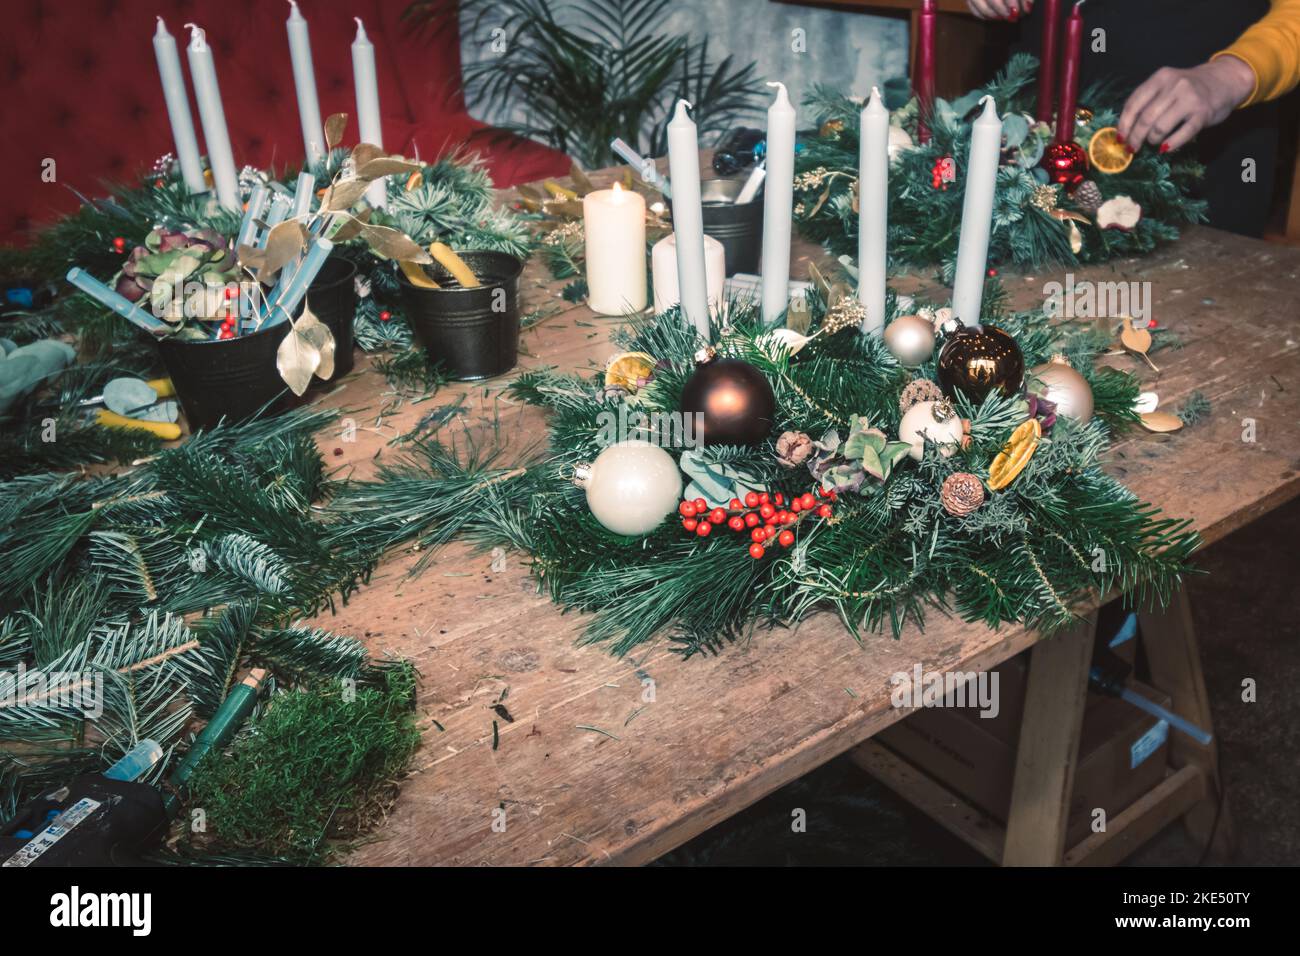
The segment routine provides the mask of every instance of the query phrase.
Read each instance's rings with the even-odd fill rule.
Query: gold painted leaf
[[[332,150],[341,142],[347,125],[348,113],[338,113],[329,116],[324,125],[327,148]]]
[[[384,257],[401,261],[410,261],[422,264],[432,263],[432,258],[428,252],[400,231],[387,227],[369,224],[365,224],[360,232],[373,251]]]
[[[368,161],[363,165],[358,166],[358,176],[372,180],[398,174],[408,175],[412,173],[419,172],[422,168],[420,164],[400,157],[390,156],[383,156]]]
[[[305,392],[322,361],[322,356],[319,349],[308,335],[294,327],[289,331],[277,349],[277,368],[283,380],[295,395],[300,396]]]
[[[371,179],[359,177],[341,181],[332,185],[327,192],[322,203],[322,209],[326,211],[340,211],[350,209],[364,194],[371,184]]]
[[[286,220],[274,226],[268,237],[264,252],[265,257],[258,271],[258,281],[266,282],[302,251],[306,243],[306,235],[301,225],[293,220]]]
[[[334,232],[330,237],[333,242],[340,243],[350,240],[361,234],[363,226],[368,222],[372,212],[368,207],[359,214],[355,216],[345,213],[346,219]]]
[[[1164,433],[1180,430],[1183,426],[1182,420],[1176,415],[1167,412],[1154,411],[1141,414],[1140,419],[1142,426],[1153,432]]]
[[[354,167],[358,170],[368,162],[386,155],[382,148],[372,143],[360,143],[352,150],[351,157]]]
[[[578,196],[584,196],[596,189],[593,184],[583,171],[578,167],[576,163],[572,163],[570,171],[570,177],[574,183],[576,188],[575,190]]]
[[[1125,348],[1143,355],[1148,352],[1152,344],[1152,337],[1150,331],[1144,328],[1134,328],[1126,317],[1121,333],[1121,342]]]
[[[264,250],[243,243],[237,248],[237,256],[240,266],[248,270],[260,269],[265,261],[266,255]]]

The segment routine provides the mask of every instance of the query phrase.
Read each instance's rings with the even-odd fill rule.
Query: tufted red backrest
[[[185,56],[189,21],[204,28],[212,47],[236,164],[281,167],[302,162],[303,148],[285,26],[290,4],[273,0],[30,0],[6,6],[4,27],[0,32],[0,59],[6,72],[0,119],[6,172],[0,202],[0,242],[22,241],[32,227],[78,205],[68,186],[88,194],[102,194],[101,183],[129,181],[174,147],[151,42],[159,14],[178,43],[202,150],[202,133]],[[460,84],[460,50],[453,31],[418,33],[401,17],[410,0],[298,0],[309,25],[322,118],[339,111],[353,116],[344,143],[356,142],[355,103],[350,47],[357,30],[352,17],[361,16],[375,48],[386,149],[431,159],[472,138],[483,126],[467,116]],[[540,156],[534,144],[521,144],[514,157],[490,163],[500,185],[565,169],[561,156]],[[56,160],[56,183],[43,182],[41,172],[46,159]],[[479,150],[493,149],[485,139]]]

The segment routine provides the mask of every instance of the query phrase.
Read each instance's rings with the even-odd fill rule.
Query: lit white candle
[[[198,145],[175,39],[167,30],[163,18],[159,17],[153,43],[178,161],[184,182],[191,193],[207,192],[207,186],[203,174]]]
[[[982,101],[983,110],[972,126],[971,142],[965,172],[965,190],[962,221],[955,270],[953,305],[955,315],[966,326],[980,325],[982,299],[985,277],[994,198],[1001,148],[1002,124],[991,97],[985,96]]]
[[[302,15],[295,0],[290,0],[291,12],[286,24],[307,164],[312,165],[320,161],[324,156],[323,142],[324,136],[317,94],[309,35],[308,23]]]
[[[357,33],[351,48],[356,96],[359,133],[360,141],[382,147],[382,127],[379,100],[374,46],[370,41],[360,18],[354,18],[357,25]],[[372,207],[381,208],[386,202],[386,179],[379,179],[373,183],[366,193],[367,199]]]
[[[655,314],[660,314],[680,301],[677,265],[677,253],[675,236],[670,235],[658,241],[652,249],[651,263]],[[721,242],[707,234],[704,238],[707,300],[711,311],[716,315],[721,304],[726,277],[725,250]]]
[[[699,169],[699,152],[696,126],[687,113],[689,105],[685,100],[679,100],[672,120],[667,127],[670,178],[673,200],[672,212],[678,265],[677,269],[683,318],[707,341],[709,337],[709,317]]]
[[[766,324],[774,324],[788,308],[792,219],[796,111],[791,104],[784,83],[768,83],[777,89],[776,97],[768,112],[765,162],[767,171],[764,206],[764,227],[762,251],[762,317]]]
[[[187,48],[187,54],[217,198],[221,205],[237,212],[241,207],[238,186],[238,180],[211,49],[206,42],[205,31],[193,24],[185,24],[191,31],[191,41]]]
[[[870,97],[860,117],[859,216],[858,271],[858,298],[867,313],[860,330],[865,334],[880,335],[884,328],[886,293],[889,114],[882,102],[878,88],[873,87]]]
[[[612,189],[592,191],[583,198],[583,208],[589,302],[591,309],[599,314],[616,315],[643,311],[647,305],[645,203],[641,194],[623,189],[616,182]]]

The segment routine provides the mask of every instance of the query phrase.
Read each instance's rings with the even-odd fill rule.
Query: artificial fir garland
[[[330,490],[313,436],[334,420],[333,413],[298,413],[200,433],[181,446],[165,450],[125,475],[106,477],[42,474],[0,482],[0,546],[7,558],[0,575],[0,743],[0,817],[6,817],[39,788],[77,772],[106,767],[144,737],[160,742],[168,757],[151,772],[151,783],[164,778],[192,717],[209,717],[248,665],[269,667],[281,688],[352,680],[362,687],[388,684],[388,671],[409,665],[372,659],[360,641],[297,623],[349,593],[365,580],[380,554],[363,541],[325,541],[315,513]],[[98,675],[104,682],[103,713],[91,718],[56,695],[30,693],[20,682],[19,664],[56,682],[61,674]],[[397,768],[387,759],[381,768],[385,787]]]
[[[1037,164],[1051,130],[1032,121],[1037,61],[1027,54],[1017,54],[992,83],[951,103],[937,99],[928,144],[903,147],[892,161],[889,176],[888,245],[893,268],[940,265],[945,282],[951,282],[960,227],[971,126],[966,118],[988,94],[1004,118],[1004,137],[1008,139],[998,177],[988,258],[991,266],[1008,265],[1029,269],[1048,264],[1073,265],[1144,253],[1178,237],[1180,227],[1204,220],[1206,206],[1188,192],[1204,170],[1189,156],[1141,150],[1124,171],[1110,174],[1093,169],[1084,185],[1072,195],[1060,186],[1051,186]],[[821,134],[805,140],[796,161],[795,218],[801,232],[833,253],[857,261],[857,191],[860,104],[835,91],[820,87],[808,100]],[[1081,99],[1091,107],[1076,126],[1075,140],[1086,148],[1096,131],[1116,124],[1119,110],[1105,87],[1093,87]],[[1141,218],[1131,230],[1100,229],[1093,222],[1100,200],[1128,196],[1141,207]],[[894,120],[916,140],[916,100],[895,111]],[[1071,248],[1071,224],[1082,220],[1077,253]]]
[[[786,625],[819,608],[833,608],[856,637],[889,624],[894,633],[932,607],[993,627],[1008,621],[1050,632],[1073,622],[1075,604],[1091,591],[1153,592],[1163,599],[1174,586],[1199,540],[1187,521],[1161,516],[1099,467],[1114,429],[1135,421],[1136,379],[1091,365],[1108,343],[1092,329],[1055,325],[1040,313],[999,314],[994,305],[989,316],[1016,337],[1030,365],[1062,352],[1085,374],[1093,390],[1097,415],[1086,423],[1060,418],[1014,482],[962,516],[944,509],[945,485],[957,473],[988,482],[990,464],[1032,410],[1022,399],[993,394],[976,406],[957,398],[957,411],[970,422],[970,445],[945,458],[930,444],[920,462],[896,464],[885,481],[867,481],[861,494],[840,494],[829,516],[802,524],[788,548],[772,542],[761,559],[751,557],[748,538],[719,532],[701,540],[672,518],[645,537],[619,537],[598,524],[570,479],[577,464],[598,455],[605,415],[675,412],[699,343],[676,309],[621,334],[618,345],[658,360],[653,379],[633,396],[606,389],[604,380],[533,370],[510,383],[512,396],[551,411],[550,454],[527,468],[504,469],[480,451],[463,460],[441,444],[423,443],[412,458],[376,481],[340,488],[335,507],[340,538],[353,535],[359,521],[383,547],[414,539],[429,547],[463,534],[486,544],[509,543],[531,554],[538,582],[560,606],[594,613],[583,637],[625,654],[660,633],[670,634],[686,655],[715,650],[759,624]],[[858,416],[892,436],[899,430],[901,395],[913,380],[933,377],[933,359],[914,372],[902,367],[878,340],[848,328],[816,335],[794,355],[776,342],[751,308],[733,304],[727,325],[713,330],[719,352],[749,361],[765,375],[777,398],[777,420],[768,439],[756,447],[697,448],[697,464],[724,466],[791,500],[816,488],[808,471],[783,467],[776,441],[788,431],[820,438],[833,427],[843,435]],[[825,307],[814,301],[814,330],[824,327]]]

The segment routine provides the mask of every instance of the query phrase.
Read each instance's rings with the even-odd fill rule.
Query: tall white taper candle
[[[187,54],[217,198],[221,205],[237,212],[241,206],[238,187],[238,180],[219,88],[214,60],[203,29],[191,23],[186,25],[191,31],[191,41],[187,48]]]
[[[176,151],[176,158],[179,164],[184,182],[191,193],[207,192],[207,186],[203,174],[198,145],[175,39],[167,30],[163,20],[159,15],[153,42]]]
[[[764,227],[762,249],[762,317],[766,324],[773,325],[788,308],[792,217],[796,111],[791,104],[784,83],[774,82],[767,85],[777,88],[776,98],[768,111],[765,163],[767,169],[764,205]]]
[[[860,330],[867,334],[880,335],[884,329],[886,293],[889,113],[883,104],[878,88],[873,87],[870,97],[860,116],[860,149],[859,186],[858,299],[867,312]]]
[[[690,104],[683,100],[679,100],[672,120],[667,127],[673,222],[675,235],[681,308],[684,320],[695,327],[702,339],[709,340],[709,323],[697,129],[687,112]]]
[[[983,110],[972,126],[971,140],[965,173],[965,190],[962,221],[955,270],[953,305],[955,316],[966,326],[980,325],[983,286],[985,279],[992,214],[1001,147],[1002,122],[997,113],[992,97],[986,96],[982,100]]]
[[[382,147],[382,126],[379,101],[374,47],[367,34],[360,18],[354,18],[357,25],[357,33],[351,48],[356,96],[360,141]],[[386,179],[379,179],[366,192],[367,200],[373,208],[381,208],[386,202]]]
[[[286,25],[307,165],[313,165],[324,158],[324,133],[320,114],[311,49],[308,24],[302,15],[295,0],[290,0],[291,10]]]

